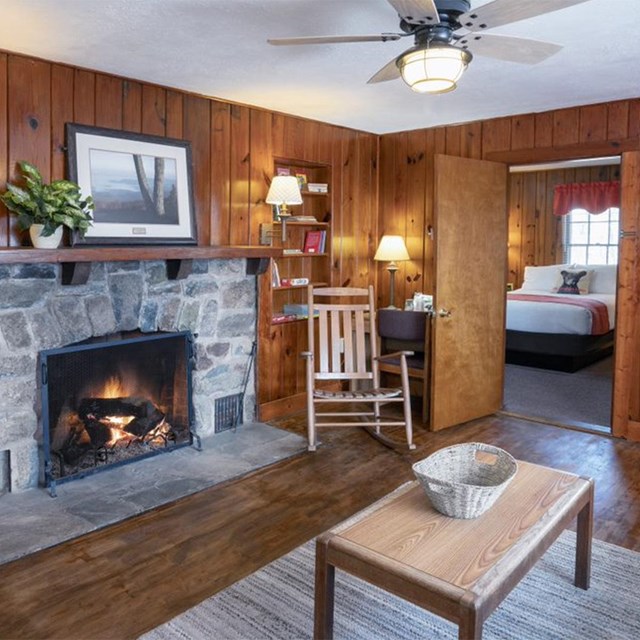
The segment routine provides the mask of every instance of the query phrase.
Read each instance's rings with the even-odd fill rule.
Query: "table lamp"
[[[265,202],[277,206],[277,213],[282,225],[282,241],[286,241],[286,220],[291,215],[288,210],[288,205],[299,205],[303,203],[301,192],[299,186],[298,179],[294,176],[276,176],[272,179]]]
[[[390,274],[390,285],[389,304],[387,308],[393,309],[396,308],[394,304],[395,290],[395,274],[398,269],[395,261],[400,261],[411,260],[402,236],[396,235],[384,235],[381,239],[373,260],[380,261],[389,261],[387,268]]]

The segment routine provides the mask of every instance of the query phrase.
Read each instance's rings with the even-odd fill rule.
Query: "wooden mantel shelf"
[[[164,246],[98,247],[82,247],[51,249],[37,249],[22,247],[0,249],[0,264],[17,264],[58,263],[62,265],[62,284],[83,284],[87,282],[92,262],[111,262],[165,260],[167,267],[167,275],[169,279],[183,279],[191,272],[192,260],[197,259],[224,259],[247,258],[247,274],[257,275],[264,272],[270,258],[282,256],[282,249],[265,246],[244,246],[240,245],[228,246]]]

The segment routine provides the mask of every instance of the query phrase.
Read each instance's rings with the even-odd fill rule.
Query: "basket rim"
[[[431,454],[425,458],[412,464],[412,469],[415,475],[419,475],[427,481],[439,484],[445,484],[452,487],[474,487],[486,489],[495,489],[511,481],[517,472],[519,466],[516,459],[507,451],[497,446],[479,442],[472,442],[470,443],[461,443],[441,448]],[[429,475],[420,469],[419,465],[423,464],[430,460],[441,453],[453,449],[470,448],[474,447],[481,451],[493,452],[497,455],[502,455],[511,467],[510,472],[502,482],[494,485],[482,485],[451,480],[444,480]],[[479,444],[482,448],[478,449]]]

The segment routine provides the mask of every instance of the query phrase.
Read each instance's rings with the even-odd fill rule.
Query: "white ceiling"
[[[267,38],[322,35],[365,35],[398,31],[397,13],[386,0],[3,0],[0,4],[0,48],[251,105],[377,133],[400,131],[640,96],[640,3],[636,0],[593,0],[549,14],[497,28],[490,33],[538,39],[564,45],[563,51],[536,66],[528,66],[476,56],[454,92],[433,96],[414,94],[400,79],[368,86],[367,80],[380,68],[411,45],[411,37],[396,42],[277,47],[267,44]],[[485,4],[488,0],[471,0],[472,9]]]

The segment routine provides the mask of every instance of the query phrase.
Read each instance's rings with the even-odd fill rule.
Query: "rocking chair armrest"
[[[408,351],[402,350],[404,351],[399,351],[386,354],[380,355],[375,358],[377,360],[394,359],[399,357],[403,358],[414,355],[415,351]]]

